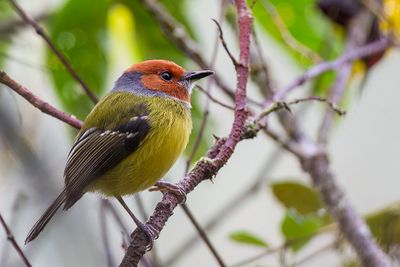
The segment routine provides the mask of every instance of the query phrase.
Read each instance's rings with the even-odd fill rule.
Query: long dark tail
[[[33,240],[37,237],[47,224],[54,215],[56,212],[65,201],[66,199],[66,192],[64,189],[61,193],[55,200],[48,208],[45,212],[35,224],[30,231],[25,241],[25,245],[26,244]]]

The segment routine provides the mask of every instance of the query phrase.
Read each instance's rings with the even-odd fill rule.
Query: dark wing
[[[150,128],[150,124],[147,116],[143,115],[134,117],[124,124],[112,130],[106,130],[91,128],[81,134],[70,151],[64,173],[66,192],[67,195],[64,209],[68,209],[85,193],[84,189],[94,180],[104,174],[119,163],[123,159],[137,149],[146,136]]]

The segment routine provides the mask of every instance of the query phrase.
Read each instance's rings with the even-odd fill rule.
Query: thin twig
[[[246,259],[241,260],[241,261],[231,265],[228,267],[238,267],[247,265],[266,256],[273,254],[278,253],[306,240],[308,240],[311,238],[316,237],[336,229],[334,225],[331,224],[319,229],[319,231],[308,234],[292,239],[287,240],[282,244],[278,246],[272,248],[268,248],[264,251],[254,256],[252,256]],[[296,266],[298,265],[293,265]]]
[[[298,266],[302,265],[315,257],[328,250],[330,250],[335,247],[335,246],[337,242],[338,241],[334,240],[320,247],[314,251],[307,255],[303,258],[297,261],[292,265],[294,266]]]
[[[42,100],[25,87],[21,85],[15,81],[9,76],[4,71],[0,70],[0,83],[7,85],[11,89],[20,95],[24,98],[34,106],[43,112],[64,122],[68,124],[77,129],[80,129],[82,126],[82,122],[71,115],[65,112],[59,110],[53,106],[46,102]]]
[[[110,201],[106,199],[103,204],[104,204],[104,206],[111,214],[115,221],[118,225],[121,231],[128,240],[129,238],[129,231],[125,224],[123,222],[119,214],[115,208],[111,203]]]
[[[106,254],[107,264],[108,267],[112,267],[115,266],[115,262],[110,248],[108,232],[107,225],[107,219],[105,215],[106,209],[106,204],[104,204],[108,201],[104,199],[100,199],[100,207],[99,211],[100,219],[100,226],[101,234],[103,241],[105,253]]]
[[[182,204],[181,206],[187,216],[191,222],[194,226],[201,237],[201,238],[206,244],[209,249],[212,253],[214,257],[217,261],[219,265],[219,266],[223,267],[227,266],[226,265],[217,251],[214,246],[213,246],[206,233],[194,217],[192,213],[188,208],[186,204]]]
[[[5,38],[9,35],[22,28],[28,25],[25,21],[21,21],[20,19],[14,19],[16,20],[11,20],[6,22],[6,23],[0,25],[0,39],[4,39]],[[48,19],[50,16],[50,14],[48,13],[43,13],[34,17],[33,20],[38,21],[40,21]]]
[[[234,107],[224,103],[217,99],[213,96],[205,89],[201,86],[197,84],[196,83],[196,87],[200,90],[199,91],[203,93],[213,102],[223,107],[232,111],[236,110],[235,109]]]
[[[372,14],[368,10],[364,10],[359,13],[355,19],[350,22],[346,44],[345,52],[350,52],[356,49],[364,44],[368,40],[368,36],[372,26],[374,18]],[[336,79],[329,92],[329,99],[334,102],[338,103],[343,97],[346,86],[351,74],[352,68],[351,62],[345,62],[337,71]],[[319,129],[318,138],[318,142],[322,144],[327,144],[328,135],[332,126],[333,122],[333,116],[331,110],[326,110]],[[359,26],[362,25],[362,28]]]
[[[31,264],[16,241],[13,235],[8,226],[4,220],[1,214],[0,215],[0,222],[5,231],[7,238],[11,243],[15,249],[18,254],[19,254],[25,265],[25,266],[29,267],[33,266]]]
[[[228,47],[226,43],[224,38],[222,29],[219,23],[219,22],[214,19],[212,19],[216,25],[218,29],[219,34],[219,38],[224,49],[228,55],[232,62],[235,68],[236,68],[239,63],[238,62],[234,56],[233,56]]]
[[[291,112],[290,107],[289,109],[290,106],[305,102],[313,101],[317,101],[325,104],[335,112],[339,115],[342,116],[346,114],[346,111],[345,111],[341,109],[334,103],[324,98],[317,96],[310,96],[308,97],[300,98],[296,99],[286,102],[275,102],[270,105],[271,106],[267,108],[260,113],[255,120],[257,124],[258,123],[265,117],[270,114],[274,112],[276,112],[280,110],[285,109]]]
[[[300,157],[300,152],[296,146],[296,144],[290,140],[285,139],[281,137],[278,133],[269,127],[264,127],[260,129],[262,129],[264,133],[278,144],[287,151],[288,151],[295,155]]]
[[[269,67],[267,66],[262,48],[257,36],[256,31],[254,25],[252,30],[253,38],[254,42],[253,43],[257,54],[253,53],[251,57],[251,61],[258,60],[260,67],[254,68],[255,63],[252,62],[251,65],[252,65],[251,72],[253,80],[258,84],[258,86],[266,99],[268,100],[272,100],[272,98],[275,93],[275,91],[272,79],[270,75]],[[262,70],[262,74],[263,80],[256,77],[261,75],[257,73]]]
[[[71,75],[81,86],[84,91],[94,103],[97,103],[98,99],[96,95],[92,92],[86,84],[78,74],[66,58],[62,53],[56,46],[45,32],[41,26],[33,19],[28,16],[24,11],[17,3],[15,0],[9,0],[9,1],[16,11],[25,22],[32,26],[38,35],[42,37],[48,46],[49,47]]]
[[[392,45],[391,41],[387,39],[382,39],[352,50],[345,53],[337,59],[332,61],[324,62],[318,64],[309,69],[287,86],[281,90],[277,92],[274,98],[275,101],[280,101],[284,99],[286,95],[296,88],[302,85],[306,82],[328,71],[333,70],[340,68],[344,64],[362,58],[366,56],[375,54],[383,51]]]

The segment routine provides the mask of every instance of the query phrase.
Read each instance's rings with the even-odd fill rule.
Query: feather
[[[83,132],[73,146],[69,155],[64,173],[67,198],[64,207],[65,210],[70,208],[76,201],[80,199],[85,192],[88,185],[111,169],[127,156],[136,150],[149,131],[150,125],[148,121],[148,117],[144,114],[138,114],[116,128],[112,130],[97,129],[93,127]]]

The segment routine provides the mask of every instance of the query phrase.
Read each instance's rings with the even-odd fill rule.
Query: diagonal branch
[[[351,21],[349,27],[347,36],[345,52],[350,52],[364,44],[367,40],[373,24],[374,17],[369,11],[365,9]],[[329,92],[329,97],[331,101],[338,103],[342,98],[350,77],[353,65],[352,66],[352,62],[344,62],[337,71],[336,79]],[[322,120],[319,131],[318,142],[326,145],[328,137],[333,121],[333,116],[330,110],[326,110],[326,111]]]
[[[224,49],[228,55],[232,62],[235,68],[238,64],[237,60],[236,59],[232,54],[229,49],[226,43],[224,38],[222,29],[220,24],[217,20],[213,19],[212,19],[216,25],[218,29],[219,34],[219,38]]]
[[[34,20],[27,15],[24,11],[17,3],[15,0],[9,0],[11,4],[19,15],[23,20],[23,21],[32,26],[38,35],[42,37],[48,46],[53,52],[65,67],[74,79],[80,84],[82,88],[89,97],[94,103],[97,103],[98,99],[96,95],[92,92],[86,84],[78,74],[73,67],[62,53],[51,40],[49,36],[45,32],[41,26]]]
[[[235,108],[234,107],[224,103],[221,101],[217,99],[212,95],[205,89],[201,86],[197,84],[196,85],[196,86],[198,90],[206,95],[208,99],[216,104],[220,105],[220,106],[232,111],[234,111]]]
[[[77,129],[80,129],[82,125],[82,122],[71,115],[58,109],[46,102],[42,100],[25,87],[19,84],[15,81],[9,76],[4,71],[0,70],[0,83],[7,85],[11,89],[20,95],[24,98],[35,107],[42,111],[42,112],[47,114],[60,120],[68,124]]]
[[[16,20],[10,20],[3,24],[0,24],[0,39],[4,39],[8,37],[13,33],[24,27],[28,25],[26,22],[19,19],[14,19]],[[51,17],[51,14],[45,12],[34,17],[33,20],[37,21],[41,21],[46,20]]]
[[[237,0],[236,4],[238,12],[239,27],[240,55],[239,64],[237,68],[237,90],[235,96],[235,116],[231,131],[227,139],[218,139],[208,152],[207,157],[199,161],[196,165],[178,184],[188,195],[199,183],[215,176],[232,155],[237,143],[240,141],[242,131],[247,117],[246,104],[246,91],[248,75],[248,68],[250,39],[252,23],[252,18],[250,10],[247,7],[244,0]],[[174,194],[166,193],[156,207],[153,214],[145,224],[150,226],[158,232],[160,232],[178,204],[178,199]],[[135,230],[131,236],[132,240],[129,246],[120,266],[137,266],[140,259],[146,252],[146,248],[149,244],[149,241],[144,233],[139,230]]]
[[[284,99],[288,94],[296,88],[300,86],[314,78],[328,71],[337,69],[341,67],[345,63],[360,59],[367,56],[376,54],[385,50],[389,48],[393,44],[391,40],[386,39],[382,39],[357,48],[347,52],[338,58],[332,61],[323,62],[316,65],[311,68],[305,72],[300,76],[288,85],[281,90],[276,93],[275,98],[274,96],[275,101],[280,101]]]
[[[19,254],[25,265],[25,266],[30,267],[32,266],[28,259],[26,257],[20,246],[19,246],[14,237],[14,236],[6,223],[0,213],[0,222],[5,231],[7,238],[11,243],[17,252]]]

